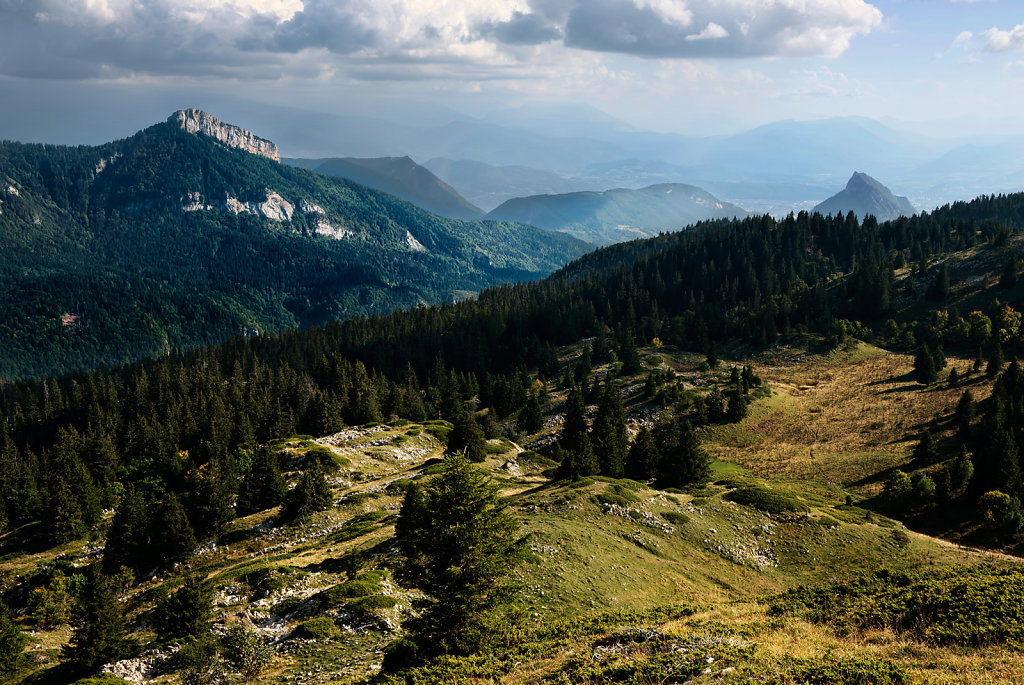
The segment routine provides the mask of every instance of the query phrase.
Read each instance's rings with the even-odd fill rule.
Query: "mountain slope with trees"
[[[240,333],[255,334],[363,314],[462,298],[495,283],[540,278],[588,248],[570,237],[520,225],[443,219],[390,196],[344,180],[329,178],[231,147],[205,135],[186,132],[173,118],[126,139],[97,147],[66,147],[4,143],[0,147],[0,286],[5,294],[0,309],[0,377],[38,375],[126,362],[200,344],[210,344]]]
[[[458,219],[480,219],[485,212],[468,201],[453,188],[431,172],[408,157],[386,157],[382,158],[355,158],[283,159],[284,163],[314,171],[321,174],[349,179],[354,182],[390,194],[440,216]]]

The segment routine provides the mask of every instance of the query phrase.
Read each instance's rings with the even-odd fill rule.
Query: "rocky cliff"
[[[881,221],[893,220],[901,216],[913,216],[917,211],[906,197],[896,195],[888,188],[875,179],[861,172],[854,172],[845,189],[816,206],[813,211],[818,212],[824,215],[852,212],[861,218],[871,214]]]
[[[191,108],[175,112],[169,119],[171,123],[176,124],[189,133],[202,133],[215,139],[229,146],[272,159],[280,162],[280,154],[275,143],[258,137],[243,128],[223,122],[206,112],[198,109]]]

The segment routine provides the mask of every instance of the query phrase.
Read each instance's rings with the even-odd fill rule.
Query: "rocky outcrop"
[[[178,126],[187,132],[192,134],[201,133],[211,137],[229,146],[269,158],[275,161],[280,161],[280,154],[275,143],[258,137],[243,128],[223,122],[204,111],[192,108],[178,111],[171,115],[168,121]]]
[[[276,192],[270,189],[266,189],[266,200],[262,202],[244,202],[228,195],[221,203],[215,204],[205,203],[200,192],[191,192],[180,198],[182,211],[187,212],[209,210],[216,210],[229,211],[235,214],[249,213],[282,222],[290,222],[296,208]]]

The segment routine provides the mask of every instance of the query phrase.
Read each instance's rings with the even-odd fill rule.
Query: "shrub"
[[[794,497],[759,486],[748,486],[731,491],[725,495],[725,499],[773,514],[778,514],[805,511],[808,509]]]
[[[390,609],[397,605],[398,601],[393,597],[382,595],[371,595],[357,600],[351,603],[348,608],[354,613],[361,614],[366,614],[377,610]]]
[[[339,636],[340,632],[337,626],[333,620],[327,617],[317,617],[304,622],[296,629],[297,636],[305,639],[324,640],[329,640]]]
[[[680,526],[684,525],[689,522],[689,518],[686,514],[679,512],[670,511],[661,513],[662,518],[673,525]]]
[[[346,603],[349,599],[365,597],[373,595],[379,591],[383,573],[379,571],[369,571],[352,580],[347,581],[321,592],[316,595],[317,602],[324,608],[338,607]]]
[[[794,674],[799,682],[811,685],[831,685],[838,683],[853,685],[905,685],[911,682],[909,674],[902,666],[885,661],[872,658],[850,658],[804,664],[796,669]]]
[[[301,598],[292,596],[284,599],[270,607],[270,612],[278,616],[286,616],[294,611],[302,602]]]

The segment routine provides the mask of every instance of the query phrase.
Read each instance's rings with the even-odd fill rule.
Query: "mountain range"
[[[746,217],[748,213],[741,208],[721,201],[700,188],[681,184],[659,184],[636,190],[619,188],[602,192],[580,192],[558,195],[540,195],[509,200],[487,214],[488,219],[526,223],[552,230],[562,231],[599,245],[652,236],[661,232],[674,231],[706,219]]]
[[[275,144],[197,110],[185,110],[128,138],[99,146],[64,147],[11,143],[0,144],[0,287],[5,293],[0,310],[0,377],[15,377],[121,363],[190,346],[215,342],[237,333],[262,333],[363,314],[386,313],[395,308],[462,299],[489,285],[541,277],[588,249],[588,245],[566,235],[517,224],[446,219],[368,187],[279,163]]]

